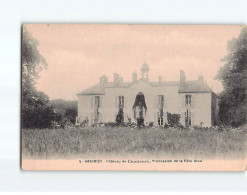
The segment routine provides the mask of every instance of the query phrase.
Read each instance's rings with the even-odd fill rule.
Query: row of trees
[[[67,122],[74,123],[77,113],[77,106],[76,101],[72,101],[58,100],[49,101],[49,97],[44,93],[36,89],[35,85],[36,81],[39,77],[39,72],[43,69],[47,67],[47,62],[39,52],[38,47],[38,41],[32,37],[30,33],[25,29],[23,29],[22,40],[22,45],[21,43],[22,51],[22,107],[21,117],[22,123],[22,128],[50,128],[52,125],[52,121],[63,122],[63,123]],[[63,115],[59,112],[54,112],[54,110],[63,110],[65,114]]]

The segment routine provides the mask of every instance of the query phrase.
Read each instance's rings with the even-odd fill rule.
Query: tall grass
[[[112,128],[64,129],[31,129],[22,131],[22,153],[24,158],[44,159],[45,158],[53,159],[62,158],[81,158],[120,157],[146,157],[154,158],[181,157],[215,158],[244,158],[246,153],[246,131],[223,131],[219,132],[214,130],[199,130],[195,131],[171,129],[153,129],[149,128],[141,129],[132,129],[124,127],[122,128]]]

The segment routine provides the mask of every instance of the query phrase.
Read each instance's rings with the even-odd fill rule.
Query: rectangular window
[[[185,115],[185,125],[187,126],[191,126],[191,112],[188,110],[186,110]]]
[[[122,108],[124,107],[124,96],[119,96],[119,107]]]
[[[158,107],[159,107],[163,108],[164,106],[164,95],[159,95],[158,98]]]
[[[163,126],[163,117],[158,117],[158,124],[159,126]]]
[[[191,95],[185,95],[185,105],[186,107],[190,107],[191,105]]]
[[[99,108],[100,106],[100,97],[98,96],[94,96],[94,106],[95,108]]]
[[[164,121],[163,117],[164,113],[163,115],[163,109],[160,109],[158,113],[158,124],[159,126],[163,126],[164,124],[163,119]]]

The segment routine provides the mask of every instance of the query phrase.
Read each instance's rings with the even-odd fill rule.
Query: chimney
[[[107,75],[104,75],[100,77],[100,83],[103,84],[108,82],[108,77],[105,76]]]
[[[114,74],[114,84],[117,85],[119,84],[119,74],[115,73]]]
[[[199,76],[198,77],[198,81],[202,81],[203,82],[204,81],[204,77],[201,75]]]
[[[182,70],[180,70],[180,83],[184,83],[186,80],[185,72]]]
[[[162,78],[163,77],[159,76],[159,84],[163,83],[162,82]]]
[[[132,82],[138,81],[137,80],[137,74],[135,70],[132,74]]]

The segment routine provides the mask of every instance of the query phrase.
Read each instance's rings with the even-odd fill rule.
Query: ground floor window
[[[159,109],[158,116],[158,124],[159,126],[163,126],[164,124],[163,110],[164,109]]]
[[[124,107],[124,96],[119,96],[119,106],[117,107],[122,108]]]
[[[119,108],[118,114],[117,114],[116,118],[116,122],[119,124],[124,122],[124,115],[123,108]]]
[[[186,110],[185,115],[185,125],[187,126],[191,126],[191,112],[188,110]]]
[[[159,126],[163,126],[164,125],[163,122],[163,117],[158,117],[158,124]]]

